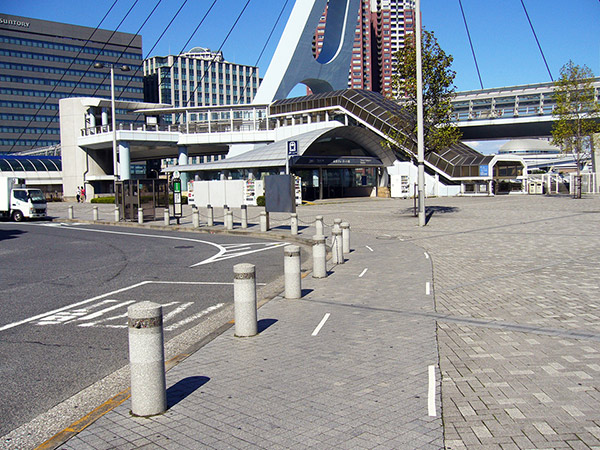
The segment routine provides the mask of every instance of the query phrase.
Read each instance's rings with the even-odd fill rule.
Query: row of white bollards
[[[133,305],[128,308],[129,351],[131,380],[131,413],[136,416],[150,416],[163,413],[167,408],[162,305],[145,301]],[[234,315],[235,337],[250,337],[258,334],[256,276],[256,265],[245,263],[234,265]],[[296,245],[289,245],[284,248],[284,277],[285,283],[284,298],[289,299],[298,299],[302,297],[301,280],[301,258],[300,247]],[[323,278],[327,277],[326,258],[326,237],[318,233],[313,238],[313,278]],[[341,264],[345,247],[349,250],[349,224],[336,220],[333,232],[332,250],[334,255],[334,263]]]

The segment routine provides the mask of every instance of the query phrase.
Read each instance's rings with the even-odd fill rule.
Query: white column
[[[127,180],[131,179],[130,158],[130,147],[129,142],[123,141],[119,141],[119,155],[120,177],[121,180]]]
[[[179,146],[178,148],[179,152],[178,161],[178,165],[187,165],[188,163],[188,150],[186,146]],[[181,172],[181,174],[182,190],[187,191],[187,187],[188,175],[186,172]]]

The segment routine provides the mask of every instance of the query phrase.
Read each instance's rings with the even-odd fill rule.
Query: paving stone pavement
[[[258,337],[244,342],[226,334],[198,352],[196,358],[205,358],[208,351],[249,369],[248,378],[230,369],[229,380],[237,381],[228,404],[217,387],[226,382],[200,362],[194,376],[205,376],[211,379],[168,411],[167,415],[148,421],[128,418],[126,405],[102,419],[126,424],[124,430],[146,427],[166,439],[169,415],[187,416],[174,426],[183,433],[197,415],[189,409],[194,405],[217,420],[205,432],[216,440],[206,445],[275,448],[281,447],[366,448],[420,448],[411,442],[400,442],[401,436],[415,436],[416,442],[434,448],[467,449],[600,449],[600,285],[598,281],[598,260],[600,253],[600,196],[576,200],[567,197],[511,196],[488,198],[444,198],[427,200],[429,224],[421,230],[411,215],[412,201],[374,199],[326,203],[298,208],[301,223],[309,223],[315,215],[323,214],[328,225],[338,216],[351,223],[357,252],[301,301],[273,300],[260,310],[259,317],[278,320]],[[436,341],[439,346],[442,421],[422,414],[426,367],[437,360]],[[103,448],[99,435],[115,430],[112,423],[97,423],[63,448]],[[310,338],[310,328],[327,312],[333,314],[316,340]],[[426,274],[432,278],[432,298],[417,295]],[[264,400],[266,396],[287,399],[285,412],[271,406]],[[371,276],[377,267],[377,283],[371,284],[356,276],[365,266]],[[370,402],[388,395],[399,397],[378,411]],[[276,361],[281,357],[289,367],[297,354],[303,362],[293,369],[295,378]],[[322,292],[335,284],[354,301]],[[168,374],[172,384],[178,381],[175,374],[185,370],[186,361]],[[249,399],[243,397],[255,391],[247,386],[260,386],[264,392]],[[260,441],[264,434],[294,441]],[[83,437],[95,435],[94,447],[85,447]],[[212,399],[203,405],[192,400],[198,395]],[[267,420],[256,410],[274,412]],[[420,350],[411,350],[415,340],[421,340]],[[362,326],[353,331],[353,315]],[[406,386],[422,398],[410,398]],[[385,381],[372,383],[368,373]],[[396,333],[385,336],[393,323]],[[414,324],[420,333],[408,332]],[[301,232],[312,236],[312,227]],[[429,262],[433,271],[420,266]],[[415,295],[397,295],[407,290]],[[217,411],[224,402],[230,407]],[[370,348],[377,357],[368,358]],[[403,352],[395,352],[401,342]]]
[[[164,415],[148,418],[134,418],[129,415],[130,405],[127,401],[59,448],[67,449],[138,448],[239,448],[438,449],[443,447],[442,423],[439,414],[439,387],[434,401],[438,406],[436,416],[429,416],[428,367],[438,362],[435,319],[429,316],[434,312],[432,295],[426,295],[426,282],[431,283],[431,265],[419,247],[398,241],[392,243],[358,235],[354,239],[354,249],[345,264],[332,267],[329,277],[318,281],[309,276],[303,280],[303,298],[299,300],[273,299],[259,310],[261,334],[251,338],[236,338],[232,328],[167,373],[169,408]],[[315,337],[314,331],[327,312],[330,317]]]

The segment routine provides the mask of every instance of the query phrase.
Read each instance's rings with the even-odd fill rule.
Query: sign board
[[[179,218],[183,216],[182,209],[182,200],[181,179],[179,178],[173,178],[172,182],[173,184],[173,212],[174,217]]]
[[[297,156],[298,154],[298,141],[294,141],[287,141],[287,155],[290,156]]]
[[[485,175],[485,177],[489,176],[489,166],[487,165],[480,165],[479,168],[479,176],[484,177]]]
[[[266,212],[285,212],[296,213],[295,179],[290,175],[270,175],[265,177],[265,208]]]

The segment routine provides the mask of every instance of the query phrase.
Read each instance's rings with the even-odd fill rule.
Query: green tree
[[[558,119],[554,122],[552,130],[553,143],[561,148],[564,153],[570,153],[574,155],[577,162],[576,197],[581,199],[581,177],[580,172],[583,158],[588,154],[592,144],[593,134],[600,131],[600,108],[594,97],[594,88],[592,84],[594,75],[588,67],[576,65],[571,60],[561,68],[560,79],[556,81],[553,97],[556,105],[553,111],[553,116]]]
[[[429,152],[443,149],[459,141],[461,137],[460,129],[451,123],[451,115],[452,109],[451,102],[455,95],[454,79],[456,74],[451,68],[453,57],[442,50],[433,32],[422,30],[423,113],[424,117],[424,131],[425,151]],[[404,47],[395,54],[396,63],[394,69],[392,84],[396,99],[401,103],[404,109],[415,117],[417,112],[416,52],[414,32],[408,36]],[[410,132],[417,134],[416,121],[413,128]]]

